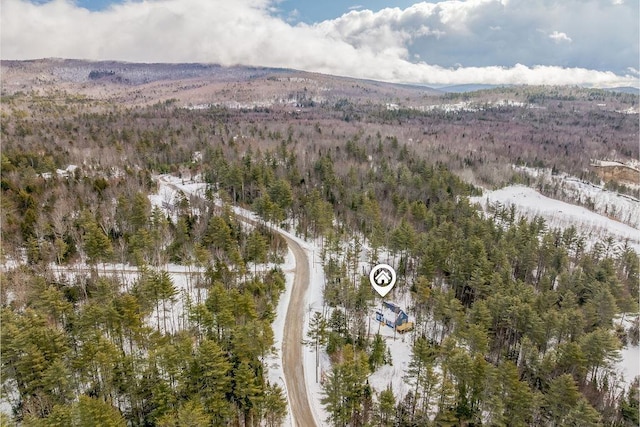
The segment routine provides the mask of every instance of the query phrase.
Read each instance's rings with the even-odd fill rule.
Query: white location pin
[[[396,272],[392,267],[386,264],[377,264],[370,272],[369,276],[371,284],[375,291],[382,297],[386,296],[394,286],[396,281]]]

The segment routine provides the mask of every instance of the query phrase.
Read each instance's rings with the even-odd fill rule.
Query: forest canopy
[[[280,425],[287,415],[287,398],[281,385],[269,381],[267,359],[275,346],[272,324],[286,281],[281,265],[288,244],[272,227],[282,227],[307,240],[322,242],[325,280],[323,313],[314,318],[306,342],[325,351],[333,365],[323,382],[323,404],[334,426],[491,425],[604,425],[629,426],[638,425],[638,382],[622,385],[613,368],[622,346],[638,337],[616,321],[621,314],[638,314],[639,257],[629,245],[608,238],[590,245],[577,227],[553,229],[540,216],[528,221],[512,209],[496,205],[484,214],[468,198],[482,193],[481,185],[503,184],[514,178],[503,160],[538,162],[569,171],[577,138],[566,136],[588,121],[598,124],[598,140],[611,125],[621,134],[638,128],[622,116],[612,125],[609,113],[582,115],[557,103],[575,101],[532,92],[530,102],[549,102],[550,110],[527,110],[507,135],[499,131],[515,107],[452,115],[437,111],[393,110],[348,100],[312,106],[297,116],[280,109],[183,108],[172,103],[127,107],[72,96],[16,94],[2,105],[2,298],[2,392],[12,411],[8,425],[159,425]],[[398,291],[409,295],[416,328],[411,334],[411,364],[404,377],[411,390],[401,397],[391,388],[376,390],[367,382],[370,375],[390,361],[386,341],[366,328],[375,299],[365,276],[357,268],[365,243],[373,259],[384,252],[397,261]],[[183,193],[160,208],[148,198],[157,192],[159,173],[207,183],[203,197]],[[235,215],[232,206],[250,208],[261,219],[250,226]],[[189,297],[182,294],[168,270],[181,265]],[[512,137],[507,150],[501,140]],[[596,177],[581,170],[584,179]]]

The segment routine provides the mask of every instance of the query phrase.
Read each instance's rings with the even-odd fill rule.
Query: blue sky
[[[326,0],[322,1],[308,0],[284,0],[276,4],[280,16],[292,22],[301,22],[312,23],[326,20],[336,18],[352,10],[369,9],[373,11],[377,11],[387,7],[394,7],[405,8],[416,2],[410,0],[396,1],[372,0],[367,0],[352,2],[337,0]],[[92,11],[98,11],[103,10],[114,4],[124,3],[123,1],[113,0],[77,0],[76,4]]]
[[[336,18],[352,10],[368,9],[374,11],[378,11],[387,7],[394,7],[405,8],[416,2],[410,0],[400,1],[391,1],[375,0],[350,2],[337,0],[318,1],[300,0],[285,0],[277,6],[282,9],[285,16],[289,16],[293,13],[297,20],[308,23],[318,22],[330,19]]]
[[[640,62],[640,2],[636,0],[431,0],[427,2],[366,0],[361,1],[257,0],[50,0],[1,0],[0,29],[0,56],[4,59],[31,59],[52,57],[139,62],[195,62],[289,68],[354,77],[406,83],[442,84],[484,83],[495,84],[581,84],[599,86],[638,85]]]

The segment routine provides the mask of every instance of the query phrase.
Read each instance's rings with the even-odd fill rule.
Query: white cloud
[[[299,10],[298,9],[294,9],[288,13],[287,18],[287,22],[294,22],[299,18],[300,14]]]
[[[406,9],[390,8],[374,13],[367,11],[353,12],[332,20],[318,24],[326,33],[357,46],[365,44],[376,45],[380,49],[391,46],[407,48],[409,54],[418,53],[428,63],[449,67],[458,62],[479,66],[497,65],[511,68],[516,62],[530,66],[543,65],[586,68],[623,74],[628,66],[636,64],[639,53],[638,3],[613,6],[608,0],[468,0],[466,1],[443,1],[436,3],[418,3]],[[381,47],[377,36],[381,31],[392,32],[405,38],[387,38]],[[562,51],[552,46],[560,44],[564,45]],[[420,30],[425,27],[429,29],[428,33]],[[556,29],[561,27],[565,36]]]
[[[563,32],[553,31],[554,32],[548,36],[557,43],[561,43],[566,42],[571,44],[572,40],[567,34]]]
[[[477,0],[418,3],[406,9],[388,8],[375,13],[368,10],[354,10],[338,18],[311,25],[304,24],[292,25],[273,13],[274,2],[269,0],[152,0],[124,3],[99,12],[91,12],[78,6],[71,0],[58,0],[38,5],[22,0],[1,0],[0,29],[1,54],[3,59],[23,59],[49,57],[122,60],[137,62],[199,62],[284,67],[356,77],[403,82],[443,84],[473,83],[590,84],[601,86],[638,85],[638,76],[628,71],[628,67],[637,67],[638,41],[637,3],[613,6],[609,0]],[[573,44],[567,33],[551,32],[552,28],[561,28],[573,36]],[[553,42],[565,42],[561,56]]]

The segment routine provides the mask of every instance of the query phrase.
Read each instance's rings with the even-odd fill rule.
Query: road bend
[[[308,256],[300,244],[277,229],[273,229],[285,239],[295,258],[296,264],[292,290],[285,318],[285,323],[282,346],[282,362],[288,398],[294,426],[305,427],[317,427],[308,398],[304,368],[303,353],[304,297],[309,286],[310,276]],[[237,213],[237,217],[243,221],[255,225],[258,221]],[[163,180],[166,185],[176,190],[181,190],[176,186]]]

